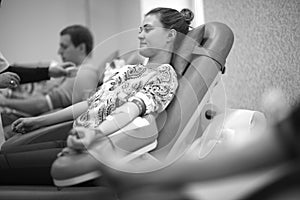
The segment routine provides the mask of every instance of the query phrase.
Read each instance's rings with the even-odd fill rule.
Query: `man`
[[[97,69],[92,66],[89,62],[89,55],[93,48],[93,38],[91,32],[87,28],[80,25],[75,25],[64,28],[60,33],[60,46],[58,52],[63,62],[72,62],[79,68],[79,72],[75,78],[69,78],[56,88],[46,94],[27,98],[28,99],[8,99],[0,95],[0,106],[17,110],[17,111],[31,115],[37,115],[56,109],[66,107],[85,98],[86,94],[96,87],[99,80],[99,75]],[[5,116],[3,116],[4,120],[5,122]]]

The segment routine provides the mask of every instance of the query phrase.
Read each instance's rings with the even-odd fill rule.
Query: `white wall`
[[[129,48],[137,47],[137,31],[127,31],[138,27],[140,23],[140,5],[139,0],[131,0],[129,5],[128,1],[120,0],[25,0],[5,0],[0,10],[0,50],[10,62],[27,62],[46,61],[54,59],[60,61],[57,51],[59,40],[59,32],[67,26],[75,24],[81,24],[89,27],[94,35],[95,42],[94,63],[99,64],[101,60],[115,50]],[[125,34],[119,34],[124,31],[128,32]]]
[[[94,57],[94,64],[99,65],[103,59],[117,49],[123,54],[138,47],[138,41],[137,37],[138,29],[144,14],[152,8],[160,6],[172,7],[178,10],[187,7],[194,10],[194,0],[50,0],[4,0],[0,12],[0,49],[10,62],[27,62],[46,61],[54,59],[60,62],[60,59],[57,53],[59,38],[59,32],[67,26],[75,24],[81,24],[89,27],[93,33],[95,41]]]
[[[87,0],[89,7],[90,12],[88,15],[90,19],[90,28],[92,31],[95,39],[94,44],[93,59],[94,57],[94,64],[99,65],[103,58],[107,57],[113,51],[118,48],[118,41],[114,40],[108,40],[108,38],[115,34],[118,30],[118,25],[116,22],[118,17],[115,12],[117,3],[117,0],[109,0],[111,1],[103,0]]]
[[[137,31],[141,20],[140,17],[140,0],[130,0],[130,5],[128,1],[120,0],[109,0],[111,1],[103,0],[90,0],[90,4],[91,12],[90,16],[91,18],[91,27],[95,34],[97,39],[95,45],[95,56],[97,59],[106,56],[111,53],[117,49],[122,54],[132,49],[136,49],[138,44],[137,35]]]
[[[20,0],[10,0],[8,1],[3,1],[2,7],[0,9],[0,47],[2,52],[10,62],[21,62],[44,61],[55,59],[59,60],[57,53],[60,30],[69,25],[74,24],[85,24],[86,18],[85,20],[84,6],[85,0],[53,0],[49,1],[45,0],[28,0],[24,1]]]

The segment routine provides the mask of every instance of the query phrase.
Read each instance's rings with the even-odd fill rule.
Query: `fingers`
[[[15,130],[16,126],[23,120],[20,118],[18,119],[12,123],[11,128],[12,126],[12,130]]]
[[[68,136],[67,143],[68,147],[79,150],[85,149],[90,145],[93,140],[95,135],[95,131],[93,130],[88,129],[80,127],[80,128],[73,129],[70,133],[69,138]]]
[[[73,129],[69,132],[69,136],[73,136],[79,139],[80,138],[77,131],[74,129]]]
[[[74,63],[70,62],[66,62],[64,63],[59,63],[61,64],[56,63],[53,65],[51,66],[50,64],[49,71],[49,76],[52,77],[56,78],[64,76],[67,76],[68,74],[68,73],[67,69],[71,67],[74,67],[75,65]]]
[[[25,130],[23,120],[21,117],[20,119],[19,119],[12,123],[12,130],[15,132],[21,133],[25,133]]]
[[[75,64],[71,62],[63,62],[65,63],[61,63],[60,66],[65,69],[69,68],[70,67],[75,67]]]
[[[8,86],[10,88],[15,88],[20,84],[20,80],[19,76],[13,76],[9,79],[11,79]]]
[[[26,132],[25,131],[24,127],[22,123],[20,123],[16,125],[13,129],[14,132],[22,133]]]
[[[61,152],[57,154],[57,157],[60,157],[68,154],[69,155],[75,154],[78,152],[76,151],[75,150],[68,147],[65,147]]]
[[[70,148],[78,150],[81,150],[86,149],[85,145],[83,143],[82,139],[78,139],[76,136],[72,135],[68,136],[67,142],[67,146]]]
[[[81,138],[78,133],[75,129],[72,129],[69,134],[69,135],[67,139],[67,146],[70,148],[77,149],[75,150],[80,150],[84,148],[84,144],[83,146],[81,139],[79,138]]]
[[[55,78],[64,76],[71,77],[75,77],[78,70],[74,63],[70,62],[66,62],[64,63],[56,64],[56,65],[49,68],[49,76],[51,77],[55,77]]]
[[[9,73],[11,77],[11,79],[12,79],[19,83],[20,81],[20,77],[15,73],[13,73],[9,72]]]
[[[78,68],[74,66],[72,67],[66,68],[66,76],[69,77],[75,77],[77,73],[78,69]]]
[[[20,82],[20,78],[17,74],[10,72],[5,72],[7,73],[3,73],[1,78],[5,80],[4,82],[6,82],[5,85],[6,83],[6,87],[10,88],[14,88],[18,86]]]

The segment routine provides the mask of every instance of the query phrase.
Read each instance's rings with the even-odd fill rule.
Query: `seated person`
[[[158,8],[152,10],[146,14],[139,33],[140,46],[139,53],[143,56],[149,58],[147,65],[140,64],[134,65],[126,65],[116,72],[86,101],[81,102],[62,110],[42,116],[26,118],[20,118],[12,124],[14,131],[24,133],[45,126],[71,120],[75,118],[74,127],[84,127],[90,129],[96,129],[104,135],[108,135],[120,129],[137,117],[151,113],[155,115],[163,111],[168,105],[174,97],[178,84],[177,75],[170,63],[174,44],[179,33],[187,34],[189,30],[189,25],[192,19],[185,16],[176,10],[168,8]],[[81,149],[86,148],[83,144],[88,145],[96,136],[96,132],[86,131],[92,135],[80,138],[70,134],[69,139],[73,143],[70,148]]]
[[[67,78],[61,85],[44,95],[36,96],[25,99],[8,99],[0,95],[0,106],[17,110],[17,111],[31,115],[37,115],[59,108],[63,108],[80,101],[96,87],[99,81],[98,76],[99,70],[90,64],[89,58],[93,47],[93,39],[92,35],[88,29],[80,25],[73,25],[62,30],[60,34],[60,46],[58,52],[61,57],[63,62],[73,62],[79,69],[76,78]],[[5,116],[3,116],[3,121],[5,121]]]

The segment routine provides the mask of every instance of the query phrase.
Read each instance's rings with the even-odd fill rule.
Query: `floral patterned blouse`
[[[93,128],[97,128],[101,123],[109,115],[118,107],[134,98],[139,98],[146,104],[146,110],[145,114],[153,113],[154,112],[158,113],[164,110],[174,97],[178,84],[176,73],[170,64],[163,64],[155,68],[150,68],[140,64],[138,65],[126,65],[119,70],[100,86],[96,92],[88,99],[88,110],[77,118],[74,123],[74,126],[81,126]]]

